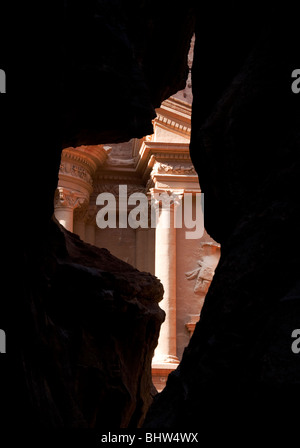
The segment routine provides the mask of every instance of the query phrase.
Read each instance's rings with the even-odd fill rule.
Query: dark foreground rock
[[[53,221],[50,226],[47,241],[40,252],[42,256],[31,260],[23,277],[32,276],[38,280],[24,292],[24,300],[22,308],[22,320],[26,323],[27,331],[19,342],[23,374],[15,375],[25,388],[21,408],[27,411],[22,415],[28,426],[73,428],[84,427],[104,428],[135,427],[140,425],[152,400],[151,360],[157,343],[160,326],[164,319],[164,312],[157,306],[163,295],[163,289],[159,280],[147,273],[142,273],[113,256],[105,249],[99,249],[84,243],[76,236],[65,230]]]
[[[2,145],[4,231],[2,237],[9,250],[1,255],[6,272],[0,326],[7,331],[10,368],[5,373],[11,377],[12,388],[1,381],[1,393],[8,389],[8,402],[12,410],[9,420],[13,425],[38,426],[138,425],[142,420],[150,395],[143,395],[150,378],[140,371],[149,361],[161,317],[157,304],[161,291],[153,278],[153,294],[145,296],[138,283],[149,286],[150,278],[110,258],[53,229],[50,223],[62,147],[69,144],[116,142],[150,133],[153,110],[164,99],[185,85],[188,43],[193,29],[190,2],[158,2],[143,1],[126,2],[95,1],[63,2],[57,10],[55,2],[39,12],[24,2],[25,14],[15,7],[9,32],[2,41],[12,40],[8,51],[14,56],[14,64],[9,76],[10,94],[3,97],[6,112],[1,115],[1,138],[7,138]],[[291,71],[299,67],[298,8],[289,0],[279,7],[272,2],[212,2],[197,2],[196,21],[197,25],[193,74],[193,104],[191,153],[205,197],[205,223],[208,233],[221,244],[221,259],[203,308],[200,321],[178,369],[170,377],[165,391],[157,397],[144,425],[149,428],[177,428],[181,425],[201,429],[208,420],[216,426],[225,419],[235,429],[241,419],[248,419],[254,432],[253,420],[272,412],[280,418],[299,403],[299,356],[291,352],[291,333],[299,324],[299,128],[299,96],[291,92]],[[13,212],[5,206],[7,197]],[[142,338],[149,353],[139,343]]]
[[[236,427],[245,422],[256,432],[258,422],[267,427],[267,418],[281,425],[287,415],[293,416],[300,396],[300,358],[291,350],[293,330],[300,327],[300,241],[298,237],[300,222],[300,164],[299,159],[300,137],[300,97],[291,92],[291,73],[298,64],[295,11],[287,6],[283,8],[258,7],[254,1],[249,8],[249,15],[244,16],[238,6],[231,8],[224,4],[222,18],[217,19],[212,8],[207,10],[207,28],[203,22],[197,26],[193,74],[193,87],[194,99],[192,121],[191,153],[205,197],[205,226],[210,235],[221,243],[221,258],[201,313],[201,317],[177,371],[170,376],[165,390],[156,397],[147,417],[145,428],[164,428],[187,427],[205,431],[206,426],[230,429],[232,424]],[[209,28],[214,30],[216,38],[209,41],[209,51],[202,45]],[[198,14],[199,23],[205,7]]]
[[[54,229],[52,222],[54,193],[57,186],[61,152],[65,146],[119,142],[151,133],[155,109],[163,100],[185,86],[188,69],[187,58],[194,19],[189,1],[181,2],[180,10],[172,7],[174,2],[105,0],[73,2],[68,0],[49,4],[11,4],[11,8],[1,16],[1,41],[5,43],[1,68],[7,71],[8,93],[1,96],[1,131],[2,165],[12,176],[9,184],[6,175],[2,177],[2,191],[8,191],[2,253],[5,295],[0,314],[0,328],[6,330],[9,356],[2,360],[0,388],[3,416],[9,424],[23,428],[56,427],[119,427],[140,425],[151,399],[151,359],[163,317],[158,305],[163,289],[155,278],[142,274],[111,256]],[[19,30],[17,39],[12,30]]]

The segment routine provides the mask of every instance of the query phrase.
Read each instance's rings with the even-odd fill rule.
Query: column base
[[[169,374],[177,368],[179,364],[178,358],[174,356],[166,356],[164,357],[154,358],[152,362],[152,377],[153,383],[158,392],[161,392],[164,388],[166,384],[167,380]]]

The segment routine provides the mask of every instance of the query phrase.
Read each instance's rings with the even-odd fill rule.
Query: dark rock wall
[[[161,317],[157,303],[162,290],[155,279],[141,274],[103,252],[99,253],[65,233],[60,233],[51,221],[61,149],[71,144],[116,142],[149,134],[155,106],[184,86],[187,73],[187,49],[196,18],[196,44],[192,78],[194,101],[193,105],[191,153],[205,196],[205,221],[207,232],[222,245],[222,256],[204,306],[199,323],[179,369],[171,375],[165,391],[157,397],[146,422],[146,427],[169,428],[189,425],[196,427],[208,421],[244,416],[251,403],[256,405],[255,418],[271,408],[280,416],[299,398],[299,359],[290,350],[292,329],[299,327],[299,97],[291,93],[291,71],[299,66],[297,42],[297,6],[288,1],[278,7],[271,2],[195,2],[194,12],[192,2],[124,1],[66,1],[59,3],[16,6],[12,2],[7,23],[11,23],[3,41],[10,43],[5,59],[9,93],[2,99],[6,114],[2,114],[4,211],[3,258],[5,264],[1,324],[9,336],[10,363],[6,373],[14,385],[10,389],[1,381],[1,391],[6,392],[12,412],[10,422],[33,426],[91,426],[95,425],[134,426],[140,424],[149,403],[149,364]],[[137,350],[129,352],[132,337]],[[14,179],[7,187],[6,172]],[[130,366],[130,374],[119,364]],[[113,337],[106,340],[106,328]],[[118,362],[109,356],[118,353]],[[116,396],[117,408],[110,405]],[[137,333],[146,344],[134,338]],[[235,412],[228,411],[233,403]]]
[[[7,363],[1,371],[2,411],[9,423],[23,428],[54,427],[134,427],[141,424],[152,398],[151,360],[163,315],[158,305],[162,297],[162,286],[153,276],[142,274],[103,251],[99,251],[58,230],[52,221],[54,192],[57,185],[61,151],[65,146],[123,141],[151,133],[155,109],[164,99],[184,86],[187,73],[187,57],[194,21],[189,0],[174,9],[173,2],[105,0],[66,1],[61,2],[16,5],[12,3],[1,17],[4,66],[8,81],[7,94],[1,97],[5,111],[1,117],[1,142],[3,170],[2,191],[6,192],[3,241],[4,279],[3,290],[7,291],[2,303],[0,328],[8,334]]]
[[[124,0],[72,1],[65,0],[64,5],[65,20],[63,27],[64,42],[62,59],[63,73],[62,81],[63,105],[63,146],[76,146],[82,144],[104,142],[125,141],[133,137],[142,137],[152,133],[152,120],[155,116],[155,109],[165,99],[184,87],[187,75],[187,55],[194,25],[191,0],[174,5],[170,0],[163,2],[157,1]]]
[[[158,305],[164,291],[159,281],[149,274],[140,272],[113,256],[106,250],[85,244],[76,236],[66,231],[53,221],[50,226],[48,237],[39,254],[35,252],[34,259],[29,260],[24,275],[24,282],[32,282],[22,318],[26,322],[29,329],[20,342],[21,348],[24,387],[26,387],[25,416],[29,426],[56,427],[70,427],[121,428],[140,425],[152,399],[151,361],[157,341],[160,326],[165,317]]]
[[[299,64],[299,51],[297,47],[297,14],[290,4],[282,6],[268,4],[225,2],[219,9],[213,1],[210,6],[199,9],[197,17],[195,50],[192,76],[193,84],[193,96],[191,154],[205,199],[205,226],[210,235],[221,243],[221,258],[201,313],[201,317],[178,370],[170,376],[165,390],[156,397],[145,424],[147,428],[161,428],[188,427],[205,431],[205,426],[232,429],[245,421],[256,435],[259,423],[267,426],[267,418],[275,418],[276,423],[282,424],[287,415],[293,416],[300,394],[300,359],[291,349],[292,331],[299,326],[300,304],[300,245],[298,236],[300,179],[299,153],[300,143],[300,97],[291,92],[291,73]]]

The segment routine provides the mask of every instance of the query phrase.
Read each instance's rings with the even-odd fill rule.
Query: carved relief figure
[[[200,252],[201,258],[197,262],[197,267],[193,270],[185,273],[187,280],[195,280],[194,293],[198,295],[205,295],[207,292],[211,282],[214,275],[214,271],[218,261],[219,257],[219,249],[220,247],[217,243],[207,242],[201,244]]]
[[[211,266],[207,265],[204,261],[199,260],[197,261],[198,267],[192,271],[188,272],[185,274],[187,279],[189,280],[196,279],[194,290],[195,295],[196,294],[206,294],[210,285],[212,279],[214,274],[214,270]]]

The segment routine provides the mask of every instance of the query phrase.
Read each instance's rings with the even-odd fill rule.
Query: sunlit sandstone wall
[[[177,254],[176,277],[176,310],[177,346],[177,357],[181,360],[183,352],[194,330],[196,322],[198,322],[205,297],[220,256],[220,247],[205,231],[202,238],[198,240],[186,239],[185,235],[186,229],[177,229]]]

